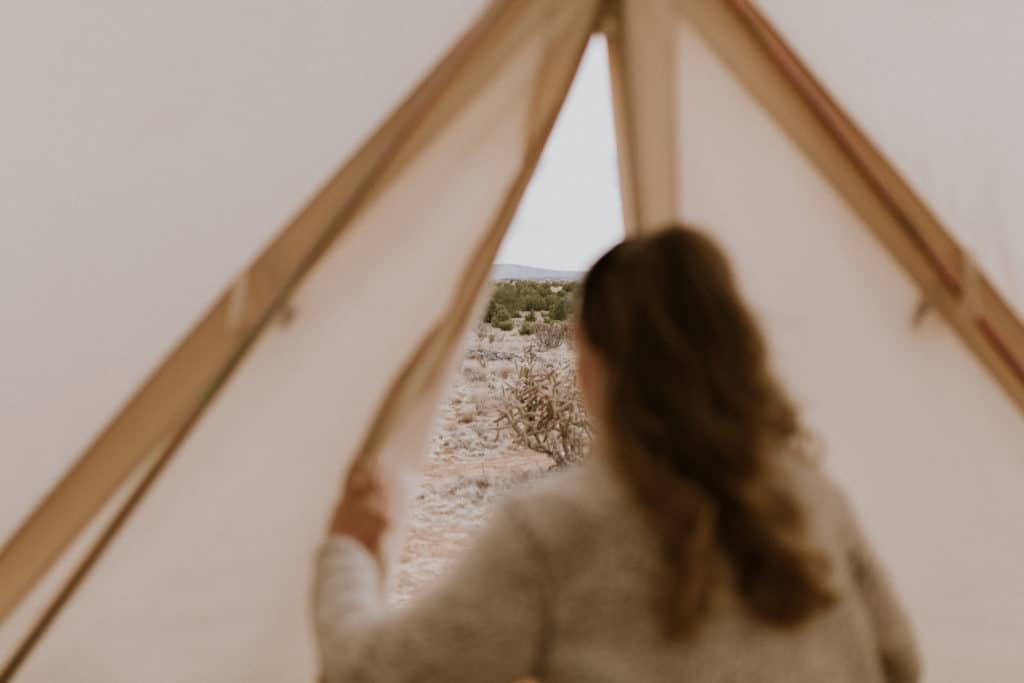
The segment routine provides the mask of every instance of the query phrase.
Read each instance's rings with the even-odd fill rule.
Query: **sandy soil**
[[[516,447],[507,434],[498,434],[495,425],[502,384],[510,376],[532,338],[488,327],[472,333],[466,354],[450,394],[441,409],[429,456],[410,521],[393,595],[396,604],[404,603],[420,589],[441,574],[450,563],[458,557],[497,501],[519,486],[543,476],[552,464],[546,456]],[[554,360],[571,358],[571,349],[564,345],[543,355]]]

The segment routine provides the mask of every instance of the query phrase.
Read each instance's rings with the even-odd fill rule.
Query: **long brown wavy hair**
[[[750,311],[741,299],[728,262],[716,245],[700,231],[674,225],[649,236],[627,240],[606,253],[591,269],[583,282],[579,321],[585,342],[598,354],[607,376],[604,418],[613,462],[643,507],[660,540],[670,577],[656,602],[670,636],[690,633],[699,623],[718,573],[715,568],[716,547],[725,551],[738,594],[757,617],[780,626],[795,626],[832,604],[827,559],[811,545],[805,532],[805,513],[775,466],[785,451],[796,448],[802,431],[796,410],[770,370],[765,342]]]

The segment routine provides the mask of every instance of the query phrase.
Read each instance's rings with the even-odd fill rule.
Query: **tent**
[[[1024,585],[1019,580],[1024,512],[1024,202],[1020,201],[1024,59],[1017,47],[1024,11],[1015,1],[797,3],[780,0],[497,0],[163,3],[104,0],[88,4],[20,2],[7,9],[0,30],[0,74],[5,90],[0,132],[0,279],[5,338],[0,351],[0,415],[4,440],[0,503],[0,660],[18,664],[17,681],[313,680],[317,671],[306,613],[310,559],[347,463],[369,458],[397,479],[414,470],[464,332],[476,315],[494,255],[534,168],[590,35],[603,31],[609,44],[625,223],[635,233],[673,217],[704,225],[726,246],[766,327],[780,367],[905,596],[924,646],[928,681],[1010,680],[1023,675]]]

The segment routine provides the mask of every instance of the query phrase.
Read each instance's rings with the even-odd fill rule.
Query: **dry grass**
[[[486,361],[482,362],[476,361],[467,361],[463,366],[462,371],[464,378],[471,383],[478,383],[485,382],[490,378],[490,374],[487,370],[486,365]]]
[[[557,348],[567,341],[568,334],[568,324],[556,322],[554,323],[539,323],[534,326],[534,334],[539,345],[542,349],[549,350]]]

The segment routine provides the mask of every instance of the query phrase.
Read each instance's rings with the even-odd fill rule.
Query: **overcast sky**
[[[496,262],[573,271],[584,270],[610,246],[622,238],[623,231],[606,49],[603,38],[595,38],[588,49],[576,79],[531,183],[499,254]]]

